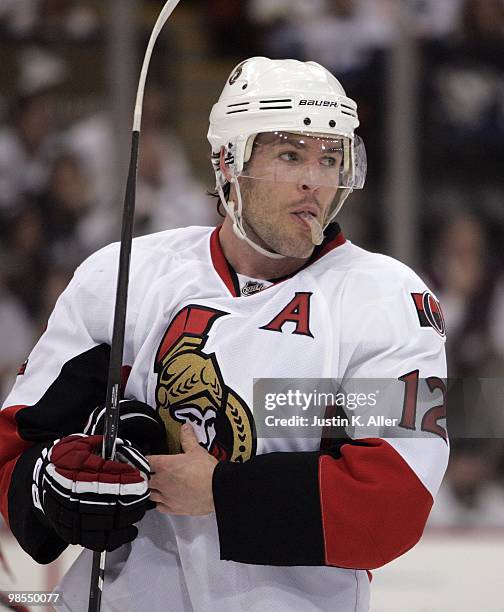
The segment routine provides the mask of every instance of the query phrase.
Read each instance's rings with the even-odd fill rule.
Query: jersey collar
[[[210,239],[210,249],[213,266],[233,297],[240,297],[240,287],[237,275],[234,269],[225,257],[220,243],[219,236],[220,230],[222,226],[220,224],[212,233]],[[338,223],[331,223],[325,231],[326,236],[322,244],[315,248],[312,255],[306,263],[297,271],[289,275],[269,281],[275,285],[294,276],[314,263],[336,248],[344,244],[346,240]]]

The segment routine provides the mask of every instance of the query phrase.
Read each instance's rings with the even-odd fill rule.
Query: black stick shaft
[[[105,459],[113,458],[118,429],[119,417],[118,405],[120,397],[121,378],[125,331],[130,261],[133,232],[140,131],[133,130],[132,135],[131,153],[123,212],[119,263],[114,318],[114,322],[108,375],[103,449],[102,454]],[[105,553],[95,552],[93,558],[88,612],[99,612],[101,604],[101,598],[104,576]]]
[[[102,553],[94,551],[93,553],[92,568],[90,586],[90,591],[88,608],[88,612],[98,612],[100,611],[104,577],[104,562],[101,564]]]

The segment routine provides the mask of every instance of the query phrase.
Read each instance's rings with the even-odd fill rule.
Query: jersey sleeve
[[[43,520],[32,504],[32,486],[34,465],[43,447],[57,438],[81,431],[90,412],[105,399],[109,354],[113,302],[110,298],[115,288],[115,281],[109,277],[107,266],[100,265],[104,256],[93,257],[82,265],[58,300],[44,333],[21,368],[15,385],[0,412],[0,505],[2,513],[11,530],[24,550],[40,563],[47,563],[55,559],[67,546]]]
[[[443,336],[420,317],[422,304],[413,294],[429,294],[421,280],[406,281],[399,291],[355,304],[346,317],[339,350],[344,367],[342,385],[356,389],[361,384],[373,384],[384,394],[379,404],[394,425],[365,426],[369,415],[379,416],[376,408],[364,407],[351,411],[363,421],[343,437],[331,440],[317,452],[278,452],[256,456],[244,464],[222,463],[214,471],[213,488],[222,559],[254,564],[277,565],[321,565],[368,570],[382,566],[409,550],[420,538],[449,459],[445,426],[444,406],[446,367]]]

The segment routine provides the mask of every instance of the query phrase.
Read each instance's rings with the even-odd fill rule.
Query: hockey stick
[[[132,132],[131,154],[124,203],[122,222],[120,250],[113,330],[107,385],[106,406],[102,455],[105,459],[114,459],[115,449],[119,419],[118,403],[120,394],[121,374],[124,343],[129,273],[135,206],[137,170],[143,101],[146,79],[154,45],[164,25],[180,0],[167,0],[153,28],[144,58],[137,91]],[[88,612],[100,612],[105,569],[106,551],[93,553],[93,557]]]

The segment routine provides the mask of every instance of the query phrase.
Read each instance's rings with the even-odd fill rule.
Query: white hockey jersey
[[[336,223],[306,266],[287,278],[269,282],[239,277],[225,259],[219,243],[219,229],[196,227],[166,231],[133,240],[124,358],[125,397],[138,399],[157,409],[165,422],[170,452],[179,452],[178,434],[181,423],[190,419],[201,443],[219,460],[212,482],[216,512],[204,517],[167,516],[151,509],[139,524],[139,536],[130,544],[108,554],[102,609],[135,612],[146,608],[154,612],[320,611],[365,612],[369,609],[370,571],[401,555],[419,540],[447,464],[448,452],[444,410],[445,386],[444,326],[439,303],[416,274],[392,258],[364,251],[344,238]],[[51,530],[41,525],[31,506],[31,471],[40,446],[60,436],[81,431],[91,411],[104,400],[112,330],[117,270],[118,244],[101,249],[82,264],[58,301],[45,332],[30,355],[0,413],[1,450],[0,455],[1,509],[22,547],[40,563],[56,558],[66,546]],[[287,379],[390,380],[385,396],[391,422],[373,422],[372,436],[359,423],[337,439],[327,435],[327,426],[319,436],[257,436],[253,401],[254,379]],[[66,610],[87,610],[92,553],[84,550],[61,584]],[[352,413],[367,418],[374,411],[369,406],[352,408]]]

